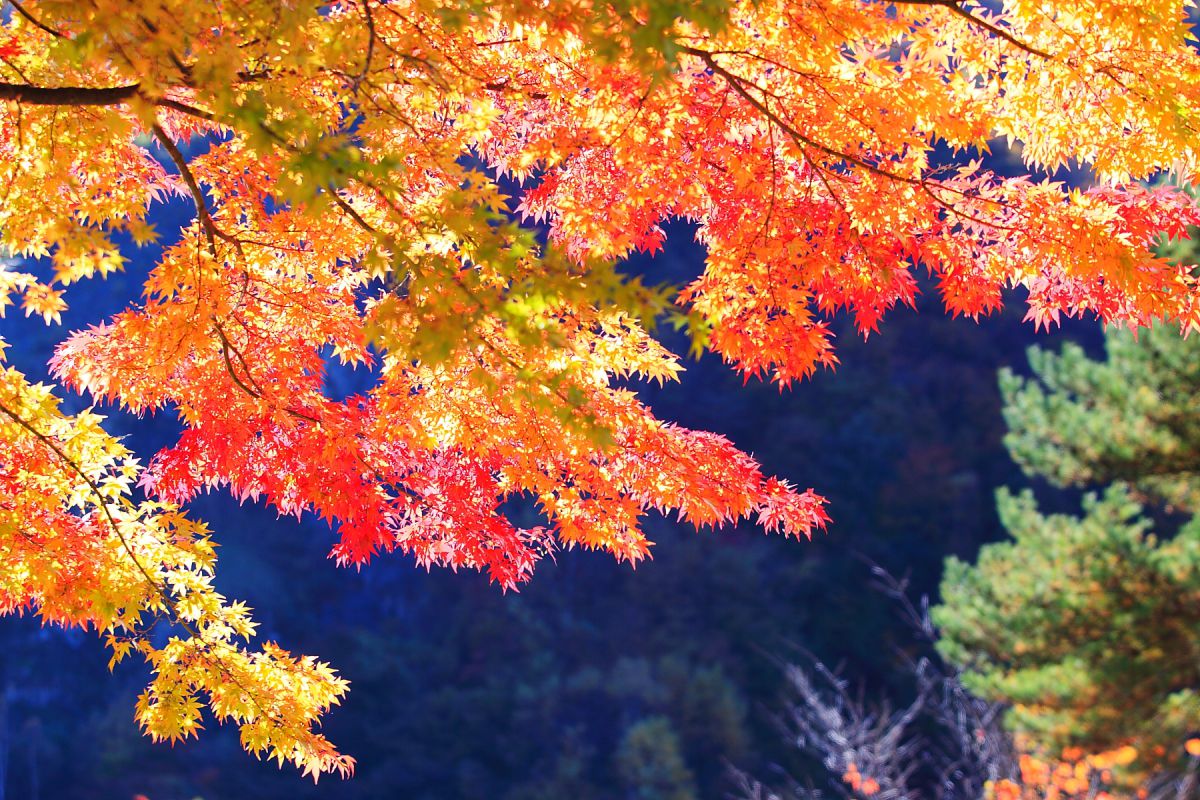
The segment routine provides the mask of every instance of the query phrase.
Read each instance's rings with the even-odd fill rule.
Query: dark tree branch
[[[1023,51],[1047,60],[1054,59],[1052,54],[1021,41],[1008,31],[983,18],[976,16],[964,8],[960,0],[888,0],[895,5],[920,5],[946,8],[954,14],[985,30]]]
[[[184,156],[166,132],[157,123],[153,125],[152,130],[158,142],[168,154],[188,188],[196,207],[199,221],[208,241],[209,249],[214,261],[218,259],[215,238],[219,235],[224,238],[217,229],[210,215],[201,189],[190,169]]]
[[[112,106],[126,104],[139,97],[158,106],[210,122],[215,121],[215,115],[210,112],[171,98],[150,98],[142,94],[140,83],[111,87],[48,87],[0,82],[0,100],[9,100],[28,105],[57,106]]]
[[[61,32],[45,24],[31,14],[16,0],[8,0],[9,4],[12,5],[16,12],[31,24],[45,32],[57,38],[66,38]]]
[[[14,100],[21,103],[32,105],[65,106],[107,106],[127,103],[139,95],[140,84],[131,84],[123,86],[95,88],[91,87],[44,87],[0,82],[0,100]]]

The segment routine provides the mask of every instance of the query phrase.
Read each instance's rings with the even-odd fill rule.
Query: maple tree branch
[[[173,611],[174,604],[163,586],[153,578],[134,552],[130,544],[109,509],[109,500],[102,492],[96,483],[50,436],[39,431],[34,426],[4,404],[0,402],[0,411],[51,451],[85,482],[91,492],[100,502],[100,508],[110,526],[138,570]]]
[[[150,98],[143,94],[140,83],[111,87],[48,87],[0,82],[0,100],[9,100],[28,105],[80,107],[78,106],[110,106],[127,104],[136,98],[140,98],[157,106],[170,109],[212,123],[216,118],[213,113],[172,98]]]
[[[216,122],[216,115],[210,112],[180,101],[165,97],[159,98],[154,102],[157,106],[173,110],[205,121],[212,122]]]
[[[208,210],[203,194],[182,153],[157,122],[151,128],[156,139],[168,154],[188,188],[197,209],[198,219],[206,235],[210,252],[214,260],[219,260],[215,242],[216,236],[228,241],[229,237],[218,230]]]
[[[139,95],[140,83],[111,87],[44,87],[25,84],[16,84],[0,82],[0,100],[11,100],[32,105],[73,106],[106,106],[127,103]]]
[[[65,452],[52,437],[38,430],[15,411],[0,402],[0,412],[6,416],[50,450],[66,465],[84,481],[90,491],[99,501],[99,506],[109,526],[117,537],[126,553],[149,585],[163,602],[168,617],[175,623],[180,625],[201,644],[201,653],[211,654],[213,664],[249,699],[264,718],[276,724],[282,721],[281,717],[264,706],[259,696],[239,680],[214,647],[228,642],[209,640],[201,630],[179,613],[178,604],[164,584],[153,577],[137,555],[109,508],[111,500],[105,496],[97,484],[70,455]]]
[[[522,90],[509,84],[507,80],[501,81],[492,81],[484,83],[482,86],[485,90],[497,92],[519,92],[531,99],[546,99],[549,95],[545,92],[536,91],[530,92],[522,92]]]
[[[524,37],[520,37],[518,38],[504,38],[482,42],[474,41],[474,47],[481,48],[492,47],[515,43],[523,43],[528,40]]]
[[[222,355],[226,371],[237,387],[250,396],[259,400],[265,399],[262,389],[254,378],[248,365],[241,353],[229,340],[220,321],[214,321],[214,327],[222,346]],[[297,410],[289,406],[281,409],[286,413],[295,418],[321,425],[321,419],[305,412]],[[237,359],[250,383],[248,386],[237,374],[230,356],[231,351]]]
[[[17,0],[8,0],[8,2],[20,16],[33,25],[43,31],[57,38],[66,38],[64,34],[52,27],[42,22],[25,9]]]
[[[921,186],[922,191],[926,194],[938,205],[957,217],[973,222],[978,225],[996,230],[1011,232],[1020,232],[1021,228],[1011,225],[1005,225],[997,222],[985,220],[975,215],[963,211],[953,204],[938,197],[933,191],[933,186],[943,190],[949,188],[936,183],[923,182]],[[983,199],[987,202],[992,202],[1004,206],[1003,201]]]
[[[894,5],[910,5],[939,7],[946,8],[954,14],[987,31],[1023,51],[1047,60],[1051,60],[1055,57],[1050,53],[1028,44],[1015,37],[1012,33],[985,19],[974,15],[963,7],[961,0],[887,0]]]
[[[167,53],[169,59],[179,72],[185,84],[190,87],[194,87],[192,68],[182,62],[172,49],[168,48]],[[138,19],[150,34],[155,35],[159,35],[159,27],[143,15],[139,15]]]
[[[163,602],[169,617],[184,628],[211,652],[211,642],[188,620],[180,614],[177,603],[163,583],[155,579],[141,561],[113,515],[109,507],[111,501],[102,492],[94,480],[49,436],[40,431],[18,414],[0,402],[0,411],[51,451],[86,483],[91,493],[99,500],[100,510],[104,515],[109,526],[117,537],[126,553],[149,585]],[[216,664],[226,676],[253,701],[258,710],[268,719],[275,719],[274,715],[267,712],[258,700],[233,674],[223,662],[219,655],[213,654]]]
[[[208,647],[209,643],[201,633],[191,622],[180,615],[176,602],[164,585],[152,576],[136,554],[109,507],[111,501],[102,492],[96,483],[71,456],[66,453],[50,436],[41,432],[17,413],[0,402],[0,411],[51,451],[86,483],[91,493],[99,500],[100,510],[104,515],[109,526],[117,537],[130,559],[146,581],[163,602],[170,617]],[[217,662],[236,685],[238,680],[221,664],[218,656]],[[266,712],[259,705],[260,711]],[[239,688],[246,689],[239,684]]]
[[[745,85],[746,81],[719,64],[713,52],[691,47],[681,47],[680,51],[700,58],[716,75],[723,79],[737,94],[766,117],[769,122],[777,126],[795,142],[803,153],[806,146],[886,178],[919,188],[931,198],[936,204],[960,217],[970,219],[982,225],[1003,230],[1016,230],[1011,227],[979,219],[960,211],[950,203],[935,195],[932,188],[949,191],[967,197],[963,191],[923,177],[912,177],[899,174],[883,168],[864,159],[822,144],[806,136],[769,108],[765,100],[755,97]],[[817,166],[806,153],[805,159],[821,174],[826,170]],[[1008,204],[997,200],[986,200],[1002,207]],[[822,175],[822,182],[829,185]]]
[[[329,190],[328,195],[336,205],[337,205],[362,229],[375,235],[379,235],[379,231],[368,223],[349,203],[339,196],[336,190]]]
[[[89,489],[98,499],[101,511],[129,557],[146,581],[163,602],[169,616],[175,622],[181,625],[208,649],[210,644],[198,629],[180,615],[176,602],[163,584],[155,579],[140,560],[109,509],[109,501],[92,478],[49,436],[39,431],[17,413],[0,402],[0,411],[49,449],[85,482]],[[273,718],[228,669],[218,656],[214,656],[217,665],[230,679],[237,686],[250,697],[261,713],[269,719]]]
[[[698,57],[715,74],[722,78],[734,91],[772,123],[776,125],[798,144],[806,145],[830,156],[863,168],[878,175],[915,186],[923,183],[921,179],[901,175],[888,171],[861,158],[822,144],[806,136],[770,109],[764,101],[754,96],[746,87],[744,79],[719,64],[711,52],[688,46],[679,48],[681,52]]]
[[[357,95],[361,82],[369,75],[377,38],[377,33],[373,15],[370,6],[371,0],[361,0],[360,4],[368,31],[369,37],[361,73],[355,77],[352,83],[352,92]]]
[[[238,387],[256,399],[262,399],[262,391],[253,377],[244,359],[228,340],[221,323],[214,321],[214,327],[222,346],[222,354],[227,372]],[[247,378],[253,386],[253,389],[246,385],[237,375],[229,355],[231,351],[236,355],[244,370]]]

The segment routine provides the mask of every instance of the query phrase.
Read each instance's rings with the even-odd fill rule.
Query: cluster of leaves
[[[138,469],[125,447],[99,429],[101,418],[89,412],[66,417],[45,385],[32,385],[10,366],[0,369],[0,482],[16,488],[0,502],[0,552],[6,567],[0,574],[0,612],[24,611],[33,605],[44,620],[86,626],[104,632],[113,653],[110,667],[136,651],[154,667],[154,679],[138,700],[136,716],[141,727],[154,738],[173,741],[197,734],[205,704],[217,720],[237,722],[245,748],[252,752],[294,762],[306,772],[349,771],[353,762],[312,729],[317,718],[344,695],[348,684],[312,657],[295,658],[271,642],[254,653],[244,646],[255,630],[244,603],[229,602],[212,587],[215,551],[204,526],[190,522],[174,505],[151,501],[135,503],[128,496]],[[154,622],[164,617],[172,630],[167,637],[153,635]],[[29,419],[10,411],[23,408]]]
[[[690,218],[707,250],[706,270],[676,298],[696,337],[744,373],[788,383],[835,361],[825,317],[846,308],[865,334],[897,303],[913,303],[918,267],[932,272],[950,312],[975,316],[997,308],[1004,285],[1024,284],[1037,324],[1090,310],[1111,323],[1140,327],[1165,315],[1186,329],[1200,328],[1197,279],[1146,248],[1156,234],[1181,235],[1200,215],[1186,193],[1132,183],[1172,164],[1188,179],[1196,169],[1200,58],[1190,47],[1181,4],[1146,0],[1131,10],[1096,0],[1062,8],[811,0],[652,3],[255,0],[143,4],[41,0],[17,3],[0,25],[0,246],[23,262],[0,271],[0,301],[55,321],[65,307],[64,285],[120,267],[118,239],[153,240],[147,209],[171,193],[190,198],[197,214],[149,273],[142,303],[63,341],[52,367],[66,387],[141,413],[173,407],[187,427],[141,471],[95,463],[61,443],[99,435],[92,416],[58,417],[30,389],[14,388],[1,444],[55,478],[42,484],[48,533],[73,565],[91,561],[99,514],[120,540],[121,512],[167,549],[185,521],[154,521],[214,486],[337,523],[337,559],[359,564],[381,550],[403,550],[425,565],[480,568],[506,588],[526,580],[539,559],[559,545],[602,548],[631,561],[648,553],[641,520],[648,510],[673,511],[697,526],[750,518],[790,536],[808,535],[827,520],[821,498],[770,476],[722,437],[661,422],[621,381],[674,379],[681,364],[645,331],[670,298],[618,275],[615,260],[660,245],[664,220]],[[292,710],[257,714],[235,697],[238,669],[217,670],[207,643],[186,682],[207,694],[215,713],[258,721],[248,747],[272,749],[316,771],[349,766],[310,731],[313,718],[345,688],[323,667],[265,648],[256,662],[311,673]],[[56,599],[21,554],[5,561],[6,608],[35,607],[64,622],[143,630],[139,613],[156,609],[193,624],[202,590],[137,568],[135,551],[117,550],[142,593]],[[1090,164],[1103,183],[1081,193],[1051,181],[996,176],[974,161],[946,169],[935,149],[982,150],[995,135],[1019,141],[1028,167],[1056,167],[1073,159]],[[376,366],[379,379],[368,392],[335,402],[323,392],[328,352],[348,363]],[[510,198],[483,167],[529,184],[512,213],[548,225],[549,246],[510,218]],[[516,525],[501,504],[522,495],[538,503],[545,524]],[[163,725],[193,731],[197,702],[173,696]],[[124,493],[133,480],[152,498],[146,512],[122,512]],[[38,470],[4,472],[3,494],[20,494]],[[171,652],[149,660],[169,682],[187,654]],[[8,533],[24,526],[24,505],[0,506]],[[90,518],[71,473],[96,482]],[[235,605],[221,617],[233,636],[248,633]],[[171,575],[212,569],[161,560]]]
[[[640,392],[658,415],[701,429],[719,429],[778,473],[814,472],[838,514],[837,532],[802,547],[743,525],[739,530],[697,536],[688,525],[665,519],[646,521],[656,556],[633,571],[601,554],[557,555],[518,593],[495,592],[481,575],[413,571],[403,558],[382,558],[350,573],[322,560],[331,538],[319,519],[274,519],[273,509],[214,493],[189,504],[189,515],[211,521],[219,552],[218,589],[253,606],[258,636],[333,658],[351,694],[325,720],[321,731],[358,760],[353,781],[308,785],[294,773],[241,757],[236,732],[209,724],[198,740],[168,749],[140,740],[128,717],[145,670],[129,663],[108,676],[97,641],[75,630],[39,629],[35,620],[0,620],[3,662],[12,682],[7,789],[23,796],[40,769],[41,795],[92,800],[93,796],[317,798],[368,798],[391,792],[415,800],[547,800],[566,796],[597,800],[637,790],[634,773],[615,768],[626,732],[657,716],[670,722],[662,750],[638,751],[655,764],[674,741],[698,800],[722,800],[730,790],[724,762],[768,776],[768,763],[805,775],[805,767],[762,709],[778,708],[784,676],[765,654],[797,641],[868,685],[901,692],[908,682],[886,645],[908,641],[886,598],[861,589],[868,577],[855,553],[865,552],[896,570],[912,570],[915,591],[933,591],[946,551],[969,552],[1001,534],[986,487],[1018,479],[1004,452],[995,371],[1047,336],[1023,324],[1016,304],[978,324],[940,315],[936,295],[923,294],[918,312],[895,315],[883,337],[854,338],[851,319],[836,321],[844,364],[837,371],[784,394],[769,384],[743,381],[710,355],[689,366],[679,383]],[[142,284],[132,271],[75,287],[67,325],[100,309],[121,308]],[[103,424],[141,452],[174,440],[178,424],[169,413],[141,419],[115,411]],[[662,254],[630,265],[640,274],[685,275],[694,271],[701,248],[673,231]],[[53,330],[16,317],[0,322],[14,344],[10,359],[33,364],[54,345]],[[374,380],[365,371],[339,368],[326,374],[326,390],[332,398],[349,396]],[[1072,324],[1051,336],[1099,334],[1090,324]],[[505,512],[530,516],[528,504],[512,504]],[[651,779],[658,767],[635,773]]]
[[[1185,774],[1141,787],[1131,793],[1114,788],[1114,769],[1130,765],[1138,758],[1138,751],[1128,744],[1115,750],[1088,755],[1078,748],[1067,748],[1058,759],[1041,758],[1024,752],[1019,759],[1020,780],[1004,779],[988,783],[986,800],[1118,800],[1125,797],[1135,797],[1141,800],[1190,797],[1198,785],[1197,780],[1200,775],[1200,740],[1189,739],[1184,747],[1188,760]]]

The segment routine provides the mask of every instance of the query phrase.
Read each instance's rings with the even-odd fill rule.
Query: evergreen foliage
[[[1126,332],[1107,332],[1105,360],[1091,359],[1082,347],[1068,343],[1058,354],[1034,347],[1029,353],[1031,379],[1005,369],[1000,376],[1009,451],[1027,473],[1064,488],[1110,484],[1102,493],[1085,495],[1082,517],[1043,513],[1031,493],[998,493],[999,518],[1013,539],[984,547],[975,566],[951,557],[942,582],[942,605],[934,610],[943,656],[964,668],[963,683],[983,696],[1012,704],[1008,723],[1033,746],[1054,751],[1076,746],[1090,753],[1132,745],[1140,755],[1126,771],[1132,778],[1179,767],[1185,737],[1200,726],[1200,517],[1181,524],[1167,512],[1200,511],[1200,419],[1195,400],[1200,389],[1200,342],[1156,326],[1135,339]]]
[[[1200,723],[1200,520],[1193,520],[1171,539],[1159,540],[1126,488],[1115,484],[1101,496],[1087,495],[1083,517],[1041,514],[1031,493],[998,495],[1001,518],[1014,540],[985,546],[975,566],[950,558],[943,584],[943,604],[933,614],[942,634],[940,650],[947,659],[964,667],[964,685],[983,696],[1013,704],[1008,723],[1031,741],[1057,751],[1073,746],[1095,753],[1130,745],[1139,750],[1135,771],[1164,769],[1180,756],[1186,734]]]
[[[1034,379],[1023,378],[1010,370],[1002,370],[1000,382],[1005,404],[1004,415],[1010,430],[1005,442],[1012,455],[1027,473],[1042,476],[1059,486],[1084,486],[1126,481],[1144,498],[1181,510],[1192,512],[1200,508],[1200,418],[1195,401],[1200,392],[1200,340],[1184,339],[1170,329],[1155,326],[1134,339],[1128,332],[1110,330],[1106,336],[1107,361],[1092,360],[1079,345],[1067,344],[1059,354],[1035,347],[1028,352]]]

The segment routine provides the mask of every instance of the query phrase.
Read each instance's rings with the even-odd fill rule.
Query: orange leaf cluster
[[[1003,779],[988,784],[987,800],[1116,800],[1146,797],[1145,789],[1126,791],[1115,788],[1114,771],[1132,764],[1137,759],[1138,751],[1129,745],[1101,753],[1088,754],[1077,748],[1067,748],[1058,759],[1045,759],[1026,752],[1020,756],[1020,780]]]

